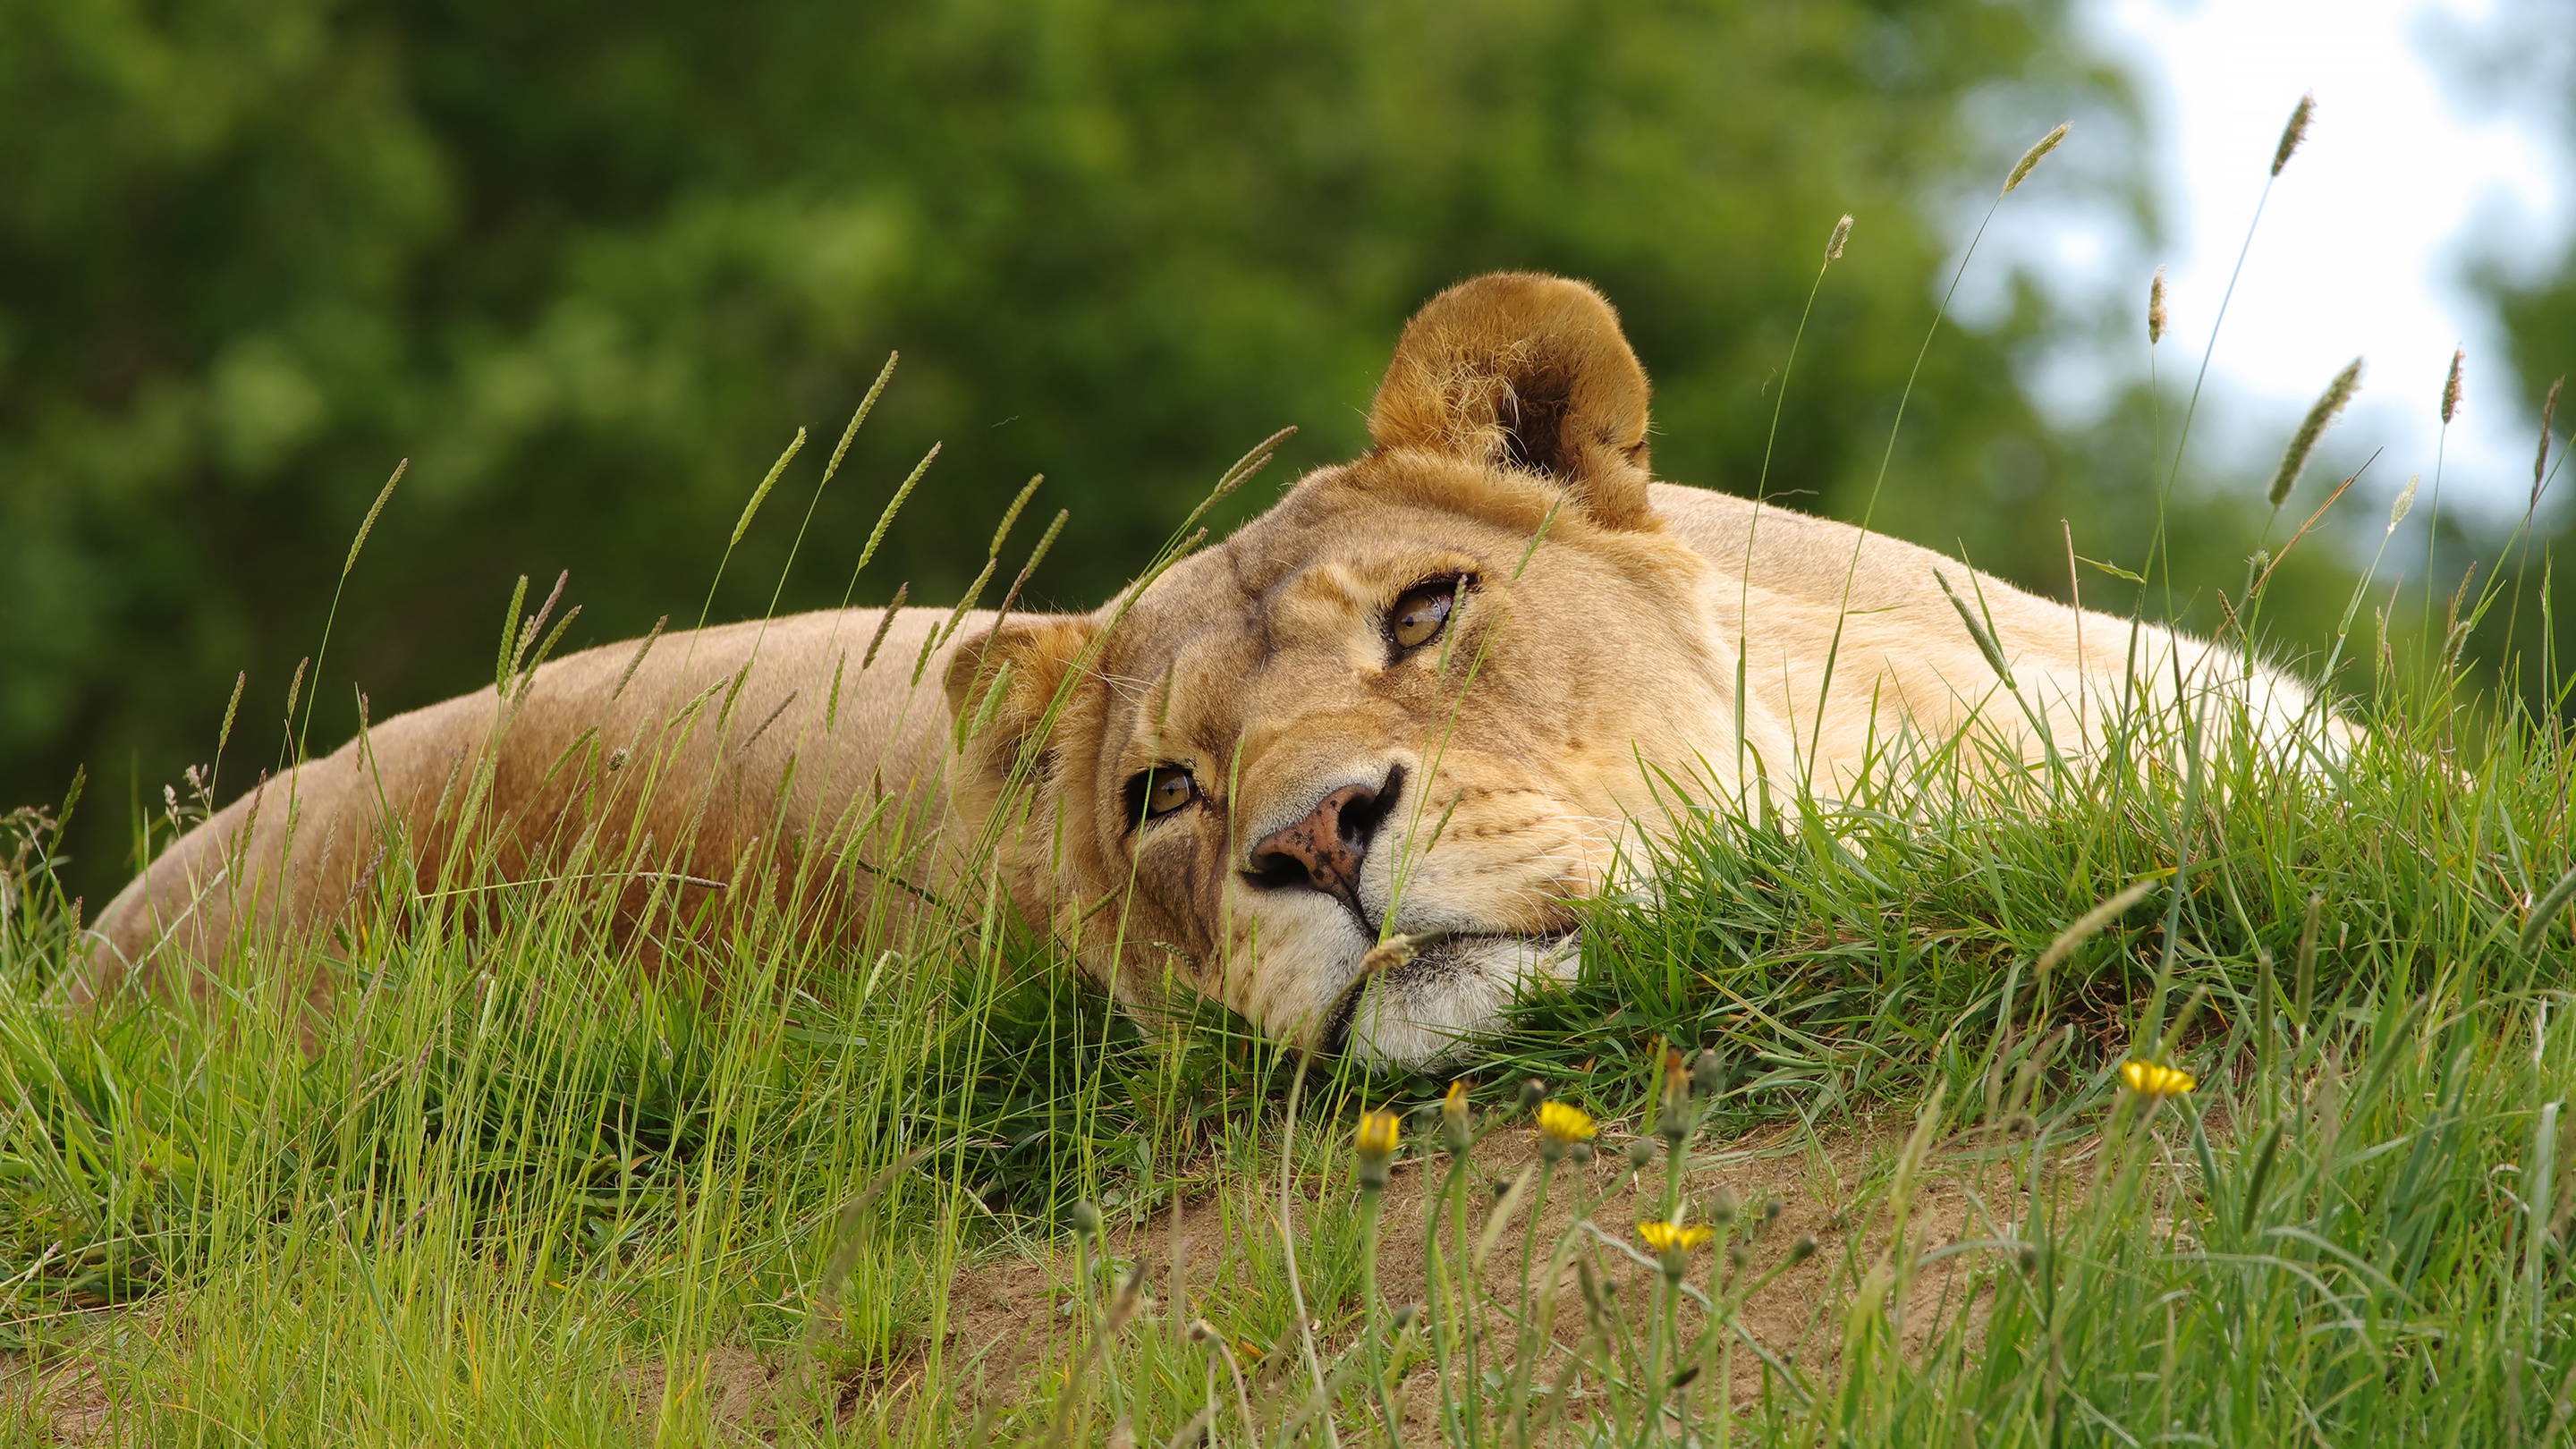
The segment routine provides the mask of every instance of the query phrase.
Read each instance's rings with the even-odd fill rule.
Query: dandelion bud
[[[1690,1080],[1684,1068],[1682,1055],[1676,1050],[1666,1050],[1662,1106],[1657,1130],[1671,1146],[1677,1147],[1688,1137],[1691,1125],[1689,1108]]]
[[[1412,1326],[1422,1315],[1422,1304],[1409,1302],[1398,1307],[1390,1318],[1393,1331],[1400,1333]]]
[[[1527,1111],[1535,1108],[1545,1099],[1546,1091],[1545,1084],[1537,1078],[1531,1078],[1522,1085],[1518,1097],[1519,1110]]]
[[[1077,1201],[1071,1208],[1068,1216],[1071,1227],[1079,1237],[1089,1238],[1098,1234],[1101,1224],[1101,1217],[1096,1206],[1087,1201]]]
[[[2315,98],[2312,91],[2303,95],[2291,115],[2280,138],[2270,169],[2271,176],[2277,177],[2303,141],[2315,109]]]
[[[1390,1161],[1400,1141],[1400,1119],[1391,1111],[1373,1110],[1363,1114],[1355,1139],[1355,1151],[1359,1162],[1358,1181],[1363,1193],[1384,1190],[1388,1182]]]
[[[1569,1154],[1571,1160],[1579,1166],[1587,1165],[1594,1160],[1595,1152],[1589,1141],[1578,1141],[1572,1145]]]
[[[1463,1077],[1451,1083],[1440,1105],[1441,1132],[1445,1148],[1454,1156],[1466,1152],[1472,1143],[1472,1128],[1466,1096],[1467,1084]]]
[[[1723,1056],[1714,1048],[1703,1048],[1692,1058],[1691,1079],[1693,1090],[1702,1094],[1714,1094],[1723,1088],[1727,1074],[1727,1065]]]
[[[1743,1270],[1751,1263],[1751,1251],[1746,1244],[1739,1242],[1730,1246],[1727,1251],[1727,1258],[1731,1267],[1739,1272]]]
[[[2039,162],[2062,142],[2071,130],[2071,123],[2062,123],[2032,146],[2020,159],[2009,175],[2000,194],[2007,195],[2026,179]]]
[[[1812,1234],[1803,1234],[1792,1243],[1788,1256],[1792,1264],[1800,1263],[1813,1256],[1818,1250],[1818,1242]]]
[[[2452,421],[2462,397],[2464,349],[2455,349],[2441,397],[2440,417],[2443,424],[2447,425]]]
[[[1624,1151],[1626,1158],[1633,1168],[1642,1171],[1652,1162],[1654,1151],[1652,1146],[1645,1138],[1632,1138],[1626,1145]]]
[[[2151,282],[2147,321],[2151,347],[2159,343],[2167,325],[2166,302],[2166,287],[2163,267],[2159,266]]]
[[[1854,222],[1853,215],[1846,213],[1839,220],[1831,234],[1825,254],[1826,263],[1840,259]]]
[[[2016,1250],[2016,1264],[2023,1273],[2035,1273],[2040,1266],[2042,1255],[2038,1245],[2023,1242]]]
[[[1780,1200],[1773,1196],[1766,1195],[1761,1209],[1760,1220],[1763,1226],[1767,1227],[1779,1218],[1784,1208]]]
[[[1740,1212],[1740,1201],[1731,1189],[1721,1186],[1710,1200],[1710,1214],[1713,1222],[1722,1227],[1732,1224]]]

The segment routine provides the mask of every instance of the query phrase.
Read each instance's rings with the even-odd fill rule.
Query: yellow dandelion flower
[[[2190,1073],[2179,1068],[2142,1060],[2129,1060],[2122,1065],[2121,1076],[2131,1091],[2152,1101],[2187,1094],[2196,1088],[2196,1078]]]
[[[1389,1163],[1400,1142],[1401,1124],[1397,1114],[1384,1110],[1372,1110],[1363,1114],[1355,1135],[1355,1149],[1359,1162],[1359,1182],[1364,1191],[1379,1191],[1387,1185]]]
[[[1371,1110],[1363,1114],[1356,1133],[1356,1150],[1363,1157],[1391,1157],[1399,1144],[1401,1123],[1398,1114],[1385,1110]]]
[[[1537,1112],[1538,1127],[1545,1136],[1561,1144],[1570,1144],[1595,1138],[1598,1129],[1593,1119],[1581,1109],[1564,1102],[1550,1101],[1540,1105]]]
[[[1580,1109],[1564,1102],[1550,1101],[1540,1104],[1537,1110],[1537,1121],[1540,1131],[1539,1150],[1543,1164],[1554,1165],[1571,1149],[1587,1144],[1597,1134],[1597,1127],[1592,1118]]]
[[[1710,1239],[1715,1229],[1705,1225],[1685,1225],[1675,1222],[1648,1220],[1638,1223],[1639,1235],[1647,1245],[1662,1254],[1685,1253]]]

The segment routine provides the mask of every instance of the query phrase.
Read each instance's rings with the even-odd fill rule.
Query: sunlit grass
[[[1131,1021],[1042,946],[999,929],[809,953],[760,923],[693,970],[649,977],[583,943],[581,897],[521,886],[479,933],[389,894],[406,927],[330,944],[354,990],[324,1019],[277,1009],[254,960],[222,999],[71,1015],[49,1003],[70,923],[39,868],[16,875],[0,1011],[0,1270],[20,1436],[97,1426],[123,1442],[712,1442],[740,1432],[813,1443],[1108,1436],[1158,1443],[1201,1415],[1223,1443],[1382,1438],[1633,1440],[1664,1430],[1766,1442],[2498,1440],[2563,1431],[2576,1351],[2564,1242],[2576,1194],[2558,1108],[2576,1077],[2567,1031],[2570,753],[2554,725],[2452,714],[2443,690],[2385,672],[2373,738],[2332,775],[2222,750],[2192,795],[2150,752],[2078,788],[2034,775],[1911,813],[1791,801],[1771,823],[1694,815],[1651,863],[1655,889],[1590,911],[1584,975],[1471,1056],[1467,1091],[1296,1063],[1224,1019]],[[1711,1156],[1743,1139],[1832,1162],[1839,1229],[1794,1242]],[[955,1275],[1032,1256],[1060,1285],[1005,1372],[956,1326]],[[1393,1148],[1388,1223],[1429,1257],[1384,1265],[1351,1129],[1371,1105],[1428,1109]],[[1802,1349],[1741,1327],[1807,1251],[1827,1265]],[[1229,1247],[1175,1274],[1155,1235],[1175,1204]],[[2142,878],[2165,883],[2034,973],[2073,919]],[[1939,1240],[1907,1226],[1933,1187],[1971,1200]]]

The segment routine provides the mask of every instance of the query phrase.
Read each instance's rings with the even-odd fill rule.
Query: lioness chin
[[[2223,697],[2224,714],[2276,746],[2340,750],[2345,733],[2291,679],[2185,637],[2071,609],[1950,565],[1999,647],[2014,681],[2006,690],[1919,548],[1769,505],[1649,480],[1646,379],[1606,301],[1583,283],[1499,273],[1450,288],[1409,322],[1374,401],[1365,455],[1305,476],[1262,516],[1088,615],[951,618],[942,610],[808,614],[596,649],[544,665],[504,696],[490,688],[388,720],[231,805],[174,843],[102,913],[79,995],[188,980],[244,944],[326,928],[376,897],[387,860],[418,890],[465,878],[603,879],[645,946],[774,907],[812,937],[844,936],[926,899],[989,908],[993,887],[1134,1006],[1185,988],[1217,998],[1270,1034],[1387,1063],[1426,1065],[1484,1026],[1531,980],[1569,976],[1577,958],[1573,904],[1602,891],[1625,853],[1667,828],[1682,795],[1723,809],[1759,789],[1836,794],[1907,746],[1960,741],[1969,769],[2056,757],[2083,767],[2119,710]]]

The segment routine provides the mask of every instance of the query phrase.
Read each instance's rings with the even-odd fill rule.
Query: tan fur
[[[782,841],[831,868],[769,873],[778,882],[831,878],[863,888],[769,888],[814,933],[998,877],[1018,910],[1068,941],[1086,968],[1138,1006],[1195,989],[1283,1038],[1348,1043],[1373,1060],[1425,1062],[1484,1025],[1526,980],[1571,970],[1573,902],[1609,887],[1621,855],[1667,827],[1676,787],[1703,804],[1853,790],[1876,761],[1966,737],[1965,763],[2089,757],[2133,690],[2160,704],[2225,693],[2268,741],[2297,738],[2310,701],[2294,681],[2192,640],[2065,608],[1902,543],[1771,506],[1648,480],[1646,378],[1597,292],[1565,279],[1502,273],[1443,292],[1409,324],[1372,408],[1369,452],[1301,479],[1263,516],[1091,615],[971,620],[944,643],[937,611],[907,611],[872,670],[856,669],[876,614],[812,615],[661,640],[622,696],[608,698],[633,646],[611,646],[546,666],[518,706],[483,692],[399,718],[223,812],[167,853],[102,916],[93,992],[136,963],[212,959],[242,925],[307,929],[337,919],[390,819],[424,883],[448,860],[457,793],[486,762],[502,872],[616,872],[633,911],[753,877]],[[1332,840],[1331,806],[1357,789],[1378,811],[1339,895],[1263,853],[1264,842]],[[1436,645],[1397,651],[1386,616],[1408,588],[1455,575],[1474,580]],[[1933,577],[1936,566],[1991,620],[2019,689],[2007,693]],[[1188,769],[1197,795],[1167,817],[1138,821],[1132,782],[1154,767]],[[599,762],[618,746],[660,762],[658,790]],[[914,700],[909,684],[926,642],[946,699]],[[291,862],[281,856],[288,793],[298,819]],[[825,720],[834,671],[844,674],[837,718]]]

